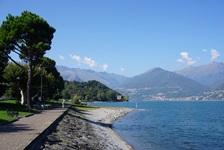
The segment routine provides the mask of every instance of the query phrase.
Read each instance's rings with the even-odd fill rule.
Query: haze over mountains
[[[224,82],[224,63],[220,62],[214,62],[209,64],[195,67],[191,66],[175,72],[171,72],[160,68],[155,68],[136,76],[130,78],[120,75],[113,74],[105,72],[95,72],[95,71],[76,68],[69,68],[62,66],[57,66],[57,68],[64,80],[73,81],[83,81],[96,80],[118,91],[123,94],[128,94],[130,97],[130,99],[160,99],[179,98],[192,96],[199,95],[203,93],[217,88],[221,86]]]
[[[112,73],[102,72],[96,72],[92,70],[89,70],[77,68],[70,68],[63,66],[56,66],[57,69],[60,73],[64,80],[70,81],[74,81],[86,82],[90,80],[95,80],[100,82],[112,88],[113,88],[122,83],[127,79],[129,78],[121,75],[117,75]]]
[[[173,72],[167,71],[160,68],[155,68],[153,69],[148,71],[142,74],[129,79],[124,82],[124,83],[120,84],[118,89],[121,93],[125,93],[130,95],[131,98],[136,99],[168,99],[180,97],[188,97],[193,95],[197,95],[209,90],[208,88],[195,81],[191,79]]]
[[[190,66],[181,70],[176,71],[176,73],[183,75],[192,79],[202,84],[203,85],[207,86],[213,89],[215,89],[220,86],[220,85],[224,83],[224,63],[220,62],[213,62],[207,65],[205,65],[194,67],[195,66]]]

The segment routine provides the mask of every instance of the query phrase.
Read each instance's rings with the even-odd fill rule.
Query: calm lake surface
[[[125,116],[118,119],[113,125],[113,130],[116,132],[131,145],[137,150],[165,150],[169,149],[176,150],[186,150],[190,149],[195,150],[224,150],[224,101],[138,101],[138,109],[132,112]],[[117,103],[95,103],[90,105],[99,106],[111,106],[132,108],[136,108],[136,102],[121,102]]]

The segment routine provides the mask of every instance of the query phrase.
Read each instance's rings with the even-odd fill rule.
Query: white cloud
[[[106,71],[108,68],[108,64],[103,64],[105,65],[102,65],[103,70]]]
[[[59,58],[62,60],[66,59],[63,57],[65,56],[60,55],[59,54]]]
[[[207,49],[202,49],[203,52],[207,52]]]
[[[93,60],[91,58],[85,57],[84,56],[83,63],[89,65],[91,67],[97,67],[97,63]]]
[[[197,62],[188,56],[190,55],[186,52],[181,52],[180,54],[182,58],[178,59],[177,62],[182,63],[186,62],[188,65],[192,65],[196,63]]]
[[[182,63],[184,62],[184,60],[180,58],[181,59],[177,59],[177,62]]]
[[[120,69],[123,73],[125,70],[124,68],[120,68]]]
[[[75,60],[80,63],[82,60],[80,56],[74,55],[70,55],[70,57],[74,60]]]
[[[219,57],[220,55],[218,51],[214,49],[211,49],[211,60],[213,61]]]
[[[105,72],[108,68],[108,64],[107,63],[103,64],[104,65],[98,65],[96,61],[91,58],[87,57],[83,57],[83,58],[79,56],[75,55],[72,55],[71,53],[70,57],[74,60],[77,61],[79,65],[83,64],[87,65],[92,68],[98,67],[99,66],[99,68],[103,69]]]
[[[93,60],[92,59],[87,57],[81,58],[80,56],[74,55],[70,55],[71,58],[76,61],[80,64],[82,63],[88,65],[90,67],[97,67],[97,63]]]

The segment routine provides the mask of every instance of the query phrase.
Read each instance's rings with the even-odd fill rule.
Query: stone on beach
[[[72,108],[68,112],[68,113],[63,119],[57,127],[55,131],[51,134],[56,137],[55,140],[57,142],[50,142],[46,139],[45,145],[45,149],[85,149],[112,150],[116,149],[129,150],[134,149],[130,145],[114,132],[111,128],[112,124],[117,118],[126,114],[132,110],[127,108],[102,108],[91,110],[84,112],[79,112]]]

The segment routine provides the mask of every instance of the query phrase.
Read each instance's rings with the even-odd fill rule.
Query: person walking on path
[[[63,98],[62,103],[62,108],[64,108],[65,100]]]

